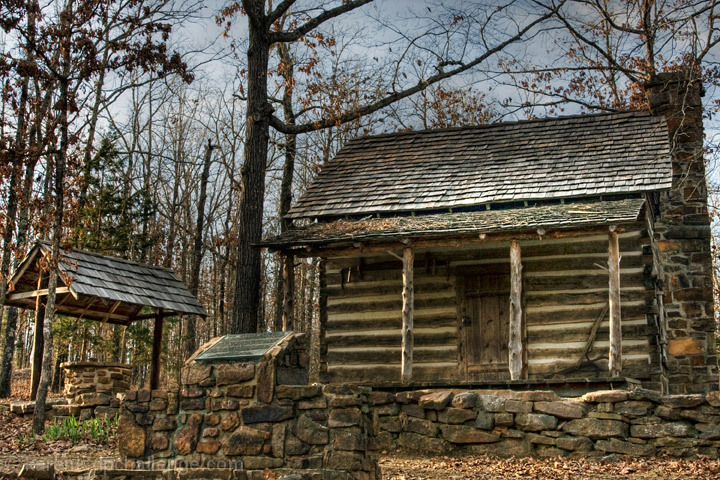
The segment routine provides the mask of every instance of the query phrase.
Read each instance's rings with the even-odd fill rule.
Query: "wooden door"
[[[508,363],[509,301],[510,279],[507,274],[465,275],[461,281],[463,285],[462,318],[464,337],[464,360],[469,380],[489,380],[509,378]]]

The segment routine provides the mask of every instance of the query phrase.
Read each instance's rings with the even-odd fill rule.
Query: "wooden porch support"
[[[294,255],[290,254],[282,254],[282,261],[283,293],[282,320],[282,327],[283,331],[293,330],[294,326]]]
[[[402,340],[401,379],[403,383],[409,383],[412,378],[413,356],[413,326],[414,304],[413,270],[414,258],[414,253],[412,247],[405,247],[403,251],[403,267],[402,314]]]
[[[512,240],[510,248],[510,307],[509,330],[509,341],[508,345],[509,359],[509,368],[511,380],[518,380],[522,378],[523,370],[523,327],[522,296],[522,268],[520,243],[516,240]]]
[[[622,337],[621,314],[620,279],[620,259],[618,235],[613,227],[609,233],[608,261],[609,283],[609,371],[612,376],[619,376],[622,370]]]
[[[151,365],[150,388],[153,390],[157,389],[159,385],[160,367],[160,362],[162,343],[162,339],[164,319],[163,309],[158,309],[157,315],[154,321],[153,344],[152,350]]]
[[[31,389],[31,394],[30,399],[35,402],[40,381],[42,366],[42,360],[44,348],[44,337],[43,332],[46,309],[45,308],[46,296],[35,296],[35,313],[32,352]],[[41,272],[38,279],[37,290],[47,288],[48,276]]]

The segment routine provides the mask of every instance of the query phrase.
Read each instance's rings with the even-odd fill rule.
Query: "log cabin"
[[[294,257],[320,258],[320,381],[390,386],[497,386],[523,388],[586,384],[589,389],[631,383],[669,393],[703,392],[718,389],[708,207],[703,152],[702,85],[680,73],[661,74],[644,86],[650,111],[572,116],[439,130],[415,131],[364,137],[350,141],[324,168],[287,215],[294,227],[261,243],[284,256],[285,276],[291,279]],[[292,295],[285,295],[285,323],[291,325]]]

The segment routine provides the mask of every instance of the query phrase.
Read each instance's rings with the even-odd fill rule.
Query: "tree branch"
[[[325,10],[317,16],[311,19],[293,31],[281,31],[270,34],[271,43],[284,42],[291,42],[296,41],[320,25],[328,20],[372,2],[374,0],[353,0],[329,10]],[[243,0],[244,4],[247,0]]]
[[[290,7],[294,4],[296,0],[283,0],[268,16],[268,24],[271,25],[285,14]]]
[[[429,86],[442,80],[469,70],[478,65],[493,55],[501,51],[510,44],[519,40],[534,27],[555,15],[558,8],[563,5],[564,1],[557,7],[552,9],[546,14],[527,25],[510,38],[490,49],[469,63],[465,63],[449,71],[440,71],[427,79],[419,81],[416,85],[401,91],[396,92],[356,110],[348,112],[336,117],[330,117],[297,125],[289,125],[273,115],[270,119],[270,125],[277,130],[285,134],[300,134],[346,123],[379,110],[403,98],[410,96],[423,90]]]

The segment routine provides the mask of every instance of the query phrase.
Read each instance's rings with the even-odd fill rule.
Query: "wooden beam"
[[[414,258],[414,253],[412,247],[405,247],[403,250],[403,271],[402,276],[403,280],[402,301],[402,340],[401,371],[401,382],[408,383],[412,380],[413,357],[413,326],[414,304],[413,270]]]
[[[131,321],[135,321],[153,319],[157,318],[159,314],[155,313],[153,314],[146,314],[134,316],[130,318]],[[163,310],[162,317],[165,318],[173,316],[180,314],[175,311],[171,311]]]
[[[155,318],[154,322],[153,345],[152,349],[151,366],[150,389],[153,390],[157,389],[159,385],[160,361],[162,342],[163,325],[164,321],[163,310],[159,309]]]
[[[522,378],[523,366],[523,347],[522,340],[523,336],[522,321],[523,317],[522,308],[522,268],[520,243],[516,240],[512,240],[510,247],[510,261],[511,265],[510,278],[511,287],[510,296],[509,341],[508,345],[509,361],[509,367],[511,380],[518,380]]]
[[[110,314],[102,311],[68,305],[57,305],[56,313],[80,318],[85,317],[93,320],[102,321],[108,321],[109,323],[126,324],[132,321],[142,319],[141,317],[132,317],[115,313]],[[12,303],[12,306],[16,306],[20,308],[37,309],[36,302],[24,298]],[[155,318],[155,315],[153,315],[146,318]]]
[[[24,292],[14,293],[8,296],[8,300],[16,300],[28,298],[32,298],[42,296],[46,296],[48,293],[48,289],[40,289],[38,290],[28,291]],[[60,294],[71,293],[70,288],[68,287],[59,287],[55,289],[56,295]]]
[[[122,303],[119,300],[115,302],[115,303],[107,314],[106,314],[103,324],[107,322],[109,319],[110,318],[109,315],[112,315],[120,305]]]
[[[30,265],[32,265],[40,250],[39,246],[35,246],[31,251],[27,258],[22,262],[18,270],[14,272],[8,283],[8,286],[12,285],[13,289],[16,285],[17,281],[22,277]],[[42,272],[38,275],[41,276]]]
[[[371,254],[384,253],[404,248],[407,238],[393,237],[385,238],[371,238],[357,247],[353,245],[359,241],[355,240],[352,245],[347,241],[330,242],[324,245],[275,246],[269,245],[268,248],[293,254],[299,257],[313,257],[317,256],[326,258],[350,256],[358,255],[361,251],[364,255]],[[417,236],[413,238],[413,247],[417,250],[429,248],[447,247],[452,248],[467,245],[481,245],[493,242],[501,242],[515,240],[538,240],[538,235],[534,230],[530,232],[512,233],[489,233],[481,238],[476,234],[461,234],[450,232],[428,236]],[[607,232],[607,226],[588,226],[583,228],[548,230],[541,240],[549,240],[563,238],[574,238]],[[628,224],[624,227],[616,226],[616,232],[620,233],[633,224]]]
[[[617,231],[611,229],[609,233],[608,260],[609,284],[609,324],[610,330],[609,337],[610,341],[609,350],[609,369],[611,376],[620,376],[622,369],[622,337],[621,314],[620,279],[620,257],[618,237]]]
[[[56,310],[57,313],[66,314],[72,316],[82,316],[86,315],[93,318],[101,321],[103,320],[107,321],[111,319],[124,322],[128,322],[132,319],[129,316],[112,313],[110,313],[84,308],[63,305],[58,307]]]
[[[282,254],[282,261],[283,298],[282,313],[282,327],[283,331],[289,331],[295,329],[294,322],[294,256],[291,254]]]

